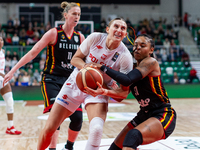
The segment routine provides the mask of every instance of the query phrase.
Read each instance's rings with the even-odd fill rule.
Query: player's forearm
[[[109,76],[119,83],[123,85],[124,86],[130,86],[131,84],[136,82],[140,80],[141,78],[142,80],[142,75],[140,71],[138,69],[134,69],[127,74],[122,73],[118,71],[116,71],[112,69],[110,69],[110,68],[103,65],[100,69],[104,72]]]
[[[76,57],[72,59],[71,62],[72,65],[79,69],[82,69],[85,65],[86,63],[80,58]]]
[[[38,55],[36,53],[34,56],[30,50],[27,54],[22,57],[16,65],[12,68],[10,72],[14,73],[15,72],[20,68],[32,60]]]
[[[105,90],[103,94],[104,95],[106,95],[114,99],[117,98],[115,99],[120,99],[120,101],[119,102],[127,97],[129,93],[129,92],[128,88],[127,90],[124,90],[120,88],[115,90],[111,90],[105,89]]]

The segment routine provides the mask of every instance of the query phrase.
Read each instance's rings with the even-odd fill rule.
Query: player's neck
[[[119,42],[115,42],[111,40],[106,40],[106,46],[109,50],[113,50],[117,48],[118,47],[120,43]]]
[[[71,36],[74,31],[74,27],[71,27],[64,24],[62,27],[63,30],[68,37],[72,37]]]

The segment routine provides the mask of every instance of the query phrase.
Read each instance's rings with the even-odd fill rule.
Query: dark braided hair
[[[137,38],[141,36],[145,37],[146,38],[150,41],[151,45],[151,49],[153,47],[154,49],[155,45],[155,42],[154,42],[152,37],[150,35],[146,34],[141,34],[137,36]]]
[[[150,35],[146,34],[141,34],[139,35],[135,38],[142,37],[142,36],[149,40],[150,44],[151,44],[151,48],[155,48],[155,43],[153,39]],[[154,57],[153,53],[149,56]],[[132,53],[133,57],[134,57],[133,53],[134,51]]]

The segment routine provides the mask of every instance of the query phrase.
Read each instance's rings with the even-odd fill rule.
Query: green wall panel
[[[182,85],[168,84],[170,85],[165,85],[165,87],[167,91],[169,98],[200,98],[200,84],[188,84]],[[27,87],[23,86],[25,87],[12,87],[13,94],[14,98],[14,100],[43,100],[43,97],[41,91],[40,86],[33,86]],[[134,97],[131,92],[126,99],[134,99]],[[3,100],[2,97],[1,100]]]
[[[166,84],[168,85],[164,85],[170,99],[171,98],[200,98],[200,84],[183,84],[185,85],[177,84]],[[126,99],[134,99],[134,97],[131,92]]]

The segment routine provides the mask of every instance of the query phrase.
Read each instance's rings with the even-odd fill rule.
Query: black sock
[[[49,150],[56,150],[56,148],[49,148]]]
[[[74,142],[71,142],[67,140],[65,147],[65,148],[70,150],[71,149],[73,148]]]

